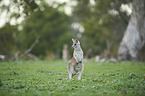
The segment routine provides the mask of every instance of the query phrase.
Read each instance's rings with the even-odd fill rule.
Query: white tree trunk
[[[126,60],[130,59],[132,60],[136,60],[140,59],[138,57],[139,52],[143,46],[144,45],[145,35],[145,0],[133,0],[132,6],[133,4],[133,9],[132,14],[130,19],[126,30],[123,38],[120,44],[120,46],[118,52],[118,59],[121,60]]]

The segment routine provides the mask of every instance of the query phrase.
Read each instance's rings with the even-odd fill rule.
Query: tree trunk
[[[126,30],[123,38],[120,44],[120,46],[118,52],[118,59],[121,60],[139,60],[138,56],[141,49],[143,48],[145,39],[145,0],[133,0],[133,4],[132,2],[133,9],[132,14],[130,19]]]

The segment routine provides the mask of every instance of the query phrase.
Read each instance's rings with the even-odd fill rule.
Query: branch
[[[39,37],[37,37],[35,41],[30,47],[30,48],[25,51],[24,50],[24,55],[25,55],[31,52],[32,50],[39,41]]]

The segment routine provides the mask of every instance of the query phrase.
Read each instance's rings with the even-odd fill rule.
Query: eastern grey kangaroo
[[[73,43],[72,47],[74,48],[73,56],[71,60],[69,61],[67,69],[69,74],[69,78],[71,79],[74,75],[79,74],[78,76],[78,80],[82,79],[81,78],[81,75],[84,68],[83,59],[83,51],[80,45],[80,42],[78,40],[72,39]]]

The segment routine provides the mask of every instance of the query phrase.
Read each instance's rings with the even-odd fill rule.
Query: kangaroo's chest
[[[75,59],[77,59],[77,61],[82,61],[83,56],[83,52],[81,51],[75,51],[74,54]]]

